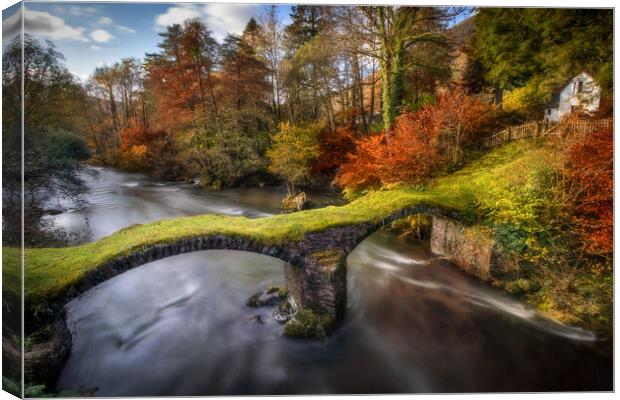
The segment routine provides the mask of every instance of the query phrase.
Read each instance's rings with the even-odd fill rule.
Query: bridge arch
[[[97,285],[132,268],[168,257],[196,251],[213,250],[238,250],[266,255],[283,260],[285,264],[285,280],[292,298],[298,306],[329,316],[335,324],[344,317],[346,306],[346,258],[356,246],[373,233],[394,221],[404,217],[421,213],[429,215],[459,219],[459,215],[439,207],[418,204],[413,206],[406,206],[381,218],[370,218],[361,222],[351,222],[340,225],[335,224],[321,231],[307,232],[298,240],[270,243],[240,234],[214,234],[186,236],[140,246],[135,246],[129,251],[120,252],[103,263],[94,266],[47,304],[43,313],[36,312],[36,305],[26,304],[26,312],[34,317],[26,320],[26,331],[32,331],[57,317],[69,301]]]
[[[29,334],[50,326],[54,332],[48,346],[50,355],[29,356],[29,374],[42,370],[43,375],[33,381],[52,383],[56,377],[45,371],[58,371],[70,353],[71,345],[71,335],[66,324],[66,303],[97,285],[130,269],[168,257],[196,251],[215,250],[237,250],[262,254],[285,261],[284,273],[285,281],[292,299],[298,306],[329,316],[333,327],[344,317],[347,301],[347,280],[346,259],[356,246],[373,233],[394,221],[404,217],[421,213],[433,216],[459,219],[458,215],[440,208],[418,205],[411,207],[405,207],[382,218],[332,226],[322,231],[306,232],[300,240],[277,243],[269,243],[242,235],[218,234],[187,236],[152,244],[132,247],[132,251],[125,251],[92,268],[42,307],[32,302],[25,302],[25,331]],[[48,368],[51,360],[58,365],[56,369]],[[38,363],[43,363],[46,367],[37,367]]]
[[[171,256],[197,251],[212,250],[238,250],[266,255],[286,261],[285,279],[294,300],[298,306],[329,315],[335,322],[343,318],[346,305],[346,258],[356,246],[373,233],[394,221],[408,216],[421,213],[433,216],[459,218],[454,213],[450,215],[440,208],[419,205],[411,207],[405,207],[379,220],[332,227],[323,231],[306,233],[301,240],[277,244],[269,244],[249,237],[220,234],[216,235],[185,237],[172,241],[143,246],[127,254],[123,254],[99,266],[88,273],[69,289],[65,303],[100,283],[130,269]]]

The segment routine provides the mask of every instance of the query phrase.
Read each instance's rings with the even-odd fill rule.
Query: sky
[[[143,57],[146,52],[155,52],[160,38],[157,34],[173,23],[180,23],[189,18],[201,18],[212,32],[215,39],[221,42],[227,33],[241,33],[251,17],[257,18],[267,10],[268,5],[252,4],[242,5],[238,4],[138,3],[99,3],[25,2],[25,32],[33,35],[40,40],[51,40],[58,51],[65,56],[64,63],[71,72],[82,80],[86,80],[96,67],[116,62],[125,57]],[[20,17],[16,6],[3,11],[3,38],[11,37],[19,32]],[[285,22],[289,19],[290,5],[278,5],[278,14]]]
[[[257,18],[271,6],[262,4],[245,4],[202,3],[198,4],[182,3],[145,3],[43,2],[25,1],[25,32],[33,35],[40,40],[51,40],[58,51],[65,56],[64,62],[70,72],[85,81],[97,66],[112,64],[126,57],[144,57],[144,53],[157,51],[157,44],[161,40],[157,34],[173,23],[180,23],[189,18],[201,18],[219,42],[229,33],[241,33],[250,17]],[[12,37],[19,32],[20,18],[17,7],[12,7],[3,11],[3,38]],[[290,5],[277,5],[278,16],[284,25],[290,22]],[[3,46],[8,42],[3,39]]]

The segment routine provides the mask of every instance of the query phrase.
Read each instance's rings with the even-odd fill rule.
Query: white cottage
[[[585,72],[582,72],[560,87],[553,96],[552,100],[548,105],[545,111],[545,118],[550,121],[554,122],[558,122],[566,116],[574,112],[581,112],[592,113],[598,110],[600,103],[600,88],[591,75]]]

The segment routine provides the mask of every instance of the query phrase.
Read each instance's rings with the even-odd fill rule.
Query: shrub
[[[424,112],[413,113],[407,113],[398,117],[392,130],[369,136],[358,141],[355,152],[349,155],[346,162],[342,165],[334,181],[338,186],[353,189],[361,189],[367,187],[379,186],[402,182],[417,184],[428,178],[442,165],[443,159],[437,145],[437,130]]]
[[[268,167],[269,172],[273,173],[281,177],[285,180],[287,188],[289,194],[295,194],[297,185],[305,184],[310,180],[312,164],[319,155],[319,150],[318,135],[321,129],[320,125],[316,124],[296,125],[287,122],[280,125],[280,131],[273,137],[274,144],[266,153],[269,162]]]
[[[582,137],[568,149],[568,162],[566,175],[570,183],[574,201],[574,219],[588,252],[601,255],[610,254],[613,250],[613,129],[610,127]]]
[[[170,158],[173,148],[172,136],[166,131],[150,129],[139,125],[122,129],[120,133],[121,141],[118,163],[121,168],[134,171],[145,171],[154,172],[153,169],[158,170],[163,169]]]

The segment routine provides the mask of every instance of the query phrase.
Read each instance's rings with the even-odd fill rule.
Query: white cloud
[[[214,32],[214,36],[218,38],[222,38],[228,33],[234,33],[241,34],[250,18],[254,17],[256,20],[260,16],[261,10],[260,6],[256,5],[226,4],[222,3],[204,4],[203,9],[205,20],[209,29]]]
[[[98,24],[106,25],[110,25],[113,24],[113,20],[111,18],[104,16],[100,17],[97,22],[99,23]]]
[[[101,25],[105,25],[114,27],[117,31],[125,33],[135,33],[137,32],[133,29],[129,27],[123,25],[117,24],[115,24],[113,19],[104,15],[97,20],[96,24]]]
[[[91,16],[97,13],[98,9],[94,7],[88,6],[75,6],[59,5],[54,6],[50,9],[55,13],[60,15],[67,14],[74,16]]]
[[[90,45],[90,47],[89,45],[90,49],[95,50],[100,50],[101,48],[100,46],[96,45]]]
[[[94,41],[102,43],[103,42],[107,42],[113,38],[114,36],[107,31],[102,29],[98,29],[93,31],[90,33],[90,36]]]
[[[126,33],[135,33],[137,32],[133,29],[122,25],[118,25],[116,26],[119,31]]]
[[[95,7],[85,6],[70,6],[66,12],[72,15],[76,16],[80,16],[96,14],[98,11]]]
[[[169,8],[164,14],[156,15],[155,21],[156,25],[160,27],[166,27],[170,25],[183,23],[185,20],[195,18],[201,16],[201,10],[196,6],[192,4],[182,4]]]
[[[162,28],[174,24],[182,24],[186,19],[199,18],[206,23],[208,29],[212,31],[215,38],[221,40],[228,33],[241,33],[251,17],[258,18],[261,13],[261,5],[219,4],[212,3],[203,5],[186,4],[178,5],[171,7],[163,14],[158,15],[155,19],[155,23],[157,27]]]
[[[57,40],[67,39],[68,40],[75,40],[87,42],[89,39],[84,36],[85,28],[81,27],[74,27],[67,25],[63,19],[47,12],[35,11],[24,8],[24,24],[25,32],[31,34]],[[8,32],[13,30],[12,24],[16,25],[20,23],[19,14],[15,14],[3,22],[3,34],[5,30],[5,25]]]

